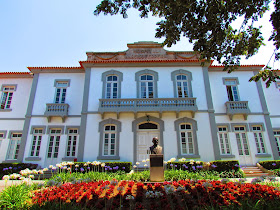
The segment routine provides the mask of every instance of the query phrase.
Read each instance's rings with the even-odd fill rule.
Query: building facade
[[[148,157],[147,151],[154,136],[159,137],[159,143],[163,147],[164,159],[167,160],[173,157],[206,161],[219,160],[239,160],[241,165],[253,165],[260,160],[279,159],[280,151],[280,112],[277,104],[280,100],[280,81],[267,88],[263,82],[248,82],[249,78],[258,72],[263,66],[259,65],[250,65],[242,66],[231,74],[223,71],[223,66],[215,66],[205,62],[203,66],[194,52],[176,52],[164,50],[158,42],[139,42],[127,45],[129,50],[122,52],[87,52],[87,61],[80,61],[80,67],[28,67],[31,73],[0,73],[1,100],[0,117],[0,162],[29,162],[36,163],[43,167],[63,161],[114,161],[119,160],[123,161],[140,162]]]

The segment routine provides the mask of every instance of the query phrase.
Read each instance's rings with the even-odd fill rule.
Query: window
[[[104,139],[103,154],[104,156],[109,155],[115,155],[116,153],[116,126],[114,125],[105,125],[104,130]]]
[[[121,82],[123,78],[123,74],[121,72],[114,70],[109,70],[111,71],[107,71],[102,74],[103,87],[102,98],[110,99],[117,98],[121,98]]]
[[[274,131],[274,134],[276,143],[279,156],[280,156],[280,130],[278,131]]]
[[[244,126],[238,126],[234,127],[234,129],[236,137],[238,149],[239,155],[250,155],[249,150],[249,148],[246,134],[246,130]]]
[[[262,126],[252,126],[252,130],[254,135],[257,151],[258,154],[266,153],[266,149],[265,147],[263,135],[262,130]]]
[[[228,128],[225,126],[221,127],[218,127],[218,134],[220,146],[220,150],[222,155],[226,155],[231,154],[230,144],[229,141],[228,132]]]
[[[14,91],[16,90],[16,86],[14,85],[10,85],[12,86],[2,86],[2,92],[1,101],[1,105],[0,109],[11,109],[11,103]]]
[[[109,160],[118,160],[120,159],[119,154],[119,138],[121,130],[121,124],[119,121],[109,118],[99,123],[100,140],[99,147],[99,155],[96,159]]]
[[[192,76],[191,72],[184,70],[180,69],[180,70],[173,71],[171,74],[171,78],[173,82],[174,90],[174,97],[184,98],[185,97],[193,97],[192,93],[192,89],[191,84]]]
[[[59,80],[57,81],[56,79],[55,84],[56,90],[54,103],[62,104],[65,103],[66,97],[67,87],[69,87],[70,80]]]
[[[109,99],[113,98],[117,98],[118,94],[117,95],[118,89],[118,77],[114,75],[110,75],[112,76],[107,76],[106,87],[106,98]]]
[[[43,128],[34,128],[33,131],[32,141],[31,145],[31,149],[30,156],[33,157],[39,157],[41,144],[43,132]]]
[[[50,129],[49,136],[50,134],[49,141],[49,142],[47,154],[47,158],[57,158],[58,156],[60,141],[61,136],[62,132],[62,130],[60,129]]]
[[[11,133],[10,141],[7,154],[7,159],[10,160],[16,160],[18,156],[19,149],[21,141],[22,134],[20,133]]]
[[[157,98],[157,89],[158,73],[154,71],[150,70],[143,70],[135,73],[135,79],[137,83],[137,97],[140,98]]]
[[[223,78],[224,85],[226,85],[226,88],[229,102],[230,101],[237,101],[241,100],[239,98],[237,86],[239,84],[237,79],[231,78]]]
[[[140,78],[140,98],[154,98],[154,79],[152,75],[141,75]]]
[[[180,131],[181,149],[181,153],[184,154],[193,154],[194,152],[193,137],[192,130],[192,126],[189,124],[180,124]]]
[[[200,157],[198,153],[197,134],[196,135],[197,129],[197,122],[194,120],[189,118],[185,118],[187,117],[176,120],[174,123],[175,128],[177,135],[178,154],[178,158],[184,157],[189,158],[198,158]]]
[[[78,129],[72,128],[70,129],[68,129],[67,144],[66,156],[69,157],[76,157],[78,140]]]

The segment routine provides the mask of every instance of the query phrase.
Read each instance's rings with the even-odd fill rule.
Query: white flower
[[[147,162],[145,161],[147,160],[142,160],[143,163]]]
[[[133,168],[137,168],[136,164],[135,166],[134,164]]]
[[[144,164],[144,167],[147,167],[147,164]]]
[[[43,172],[48,171],[48,168],[45,168],[44,167]]]
[[[75,164],[73,163],[75,162],[67,162],[67,165],[71,165],[70,166]]]
[[[171,162],[177,161],[176,160],[176,158],[172,158],[168,161]]]
[[[43,174],[45,172],[43,170],[39,170],[38,172],[39,174]]]
[[[179,162],[183,162],[186,161],[186,158],[183,158],[179,159]]]
[[[105,163],[103,163],[102,162],[101,167],[105,167]]]
[[[196,164],[200,164],[202,162],[200,161],[196,161]]]
[[[136,161],[136,165],[139,165],[141,163],[137,162]]]
[[[164,161],[164,164],[167,164],[167,161]]]
[[[56,167],[53,167],[52,170],[56,170]]]
[[[33,171],[32,169],[32,174],[38,174],[38,171],[34,169]]]
[[[10,176],[9,175],[5,175],[1,178],[4,180],[9,180],[10,178]]]
[[[61,168],[63,166],[60,164],[56,164],[56,167]]]
[[[66,169],[69,171],[72,169],[70,167]]]
[[[29,175],[30,180],[31,179],[34,179],[35,178],[34,175]]]
[[[66,166],[68,164],[66,162],[62,162],[61,164],[62,166]]]
[[[150,160],[151,159],[146,159],[146,162],[149,162]]]
[[[53,168],[54,166],[53,165],[49,165],[49,168]]]
[[[89,164],[85,163],[84,166],[87,166]]]
[[[75,166],[76,168],[80,166],[78,165],[77,163]]]

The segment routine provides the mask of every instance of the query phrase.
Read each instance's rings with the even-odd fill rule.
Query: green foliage
[[[27,209],[28,205],[27,201],[30,199],[30,192],[31,188],[25,184],[20,184],[22,185],[13,185],[4,189],[0,194],[0,209]]]
[[[210,165],[209,170],[214,171],[220,172],[224,172],[235,171],[236,172],[240,170],[239,162],[236,160],[217,160],[215,161],[211,161],[211,167]],[[215,166],[217,167],[212,167]]]
[[[279,169],[280,167],[280,160],[270,160],[266,161],[260,161],[259,164],[264,167],[264,168],[268,170],[275,169]]]
[[[14,173],[19,173],[20,171],[25,169],[28,168],[31,170],[34,169],[36,169],[38,165],[37,164],[25,163],[0,163],[0,178],[1,180],[4,175],[8,175]]]
[[[158,38],[165,37],[163,44],[169,47],[179,41],[182,35],[188,38],[190,43],[193,43],[193,50],[199,54],[201,60],[209,62],[211,59],[215,59],[221,64],[225,65],[224,69],[230,72],[239,67],[241,55],[248,58],[257,53],[264,40],[262,36],[261,28],[254,25],[263,14],[269,10],[269,3],[274,1],[275,11],[272,13],[270,21],[273,25],[274,29],[270,38],[274,43],[275,47],[275,58],[280,59],[280,53],[276,52],[280,46],[280,4],[279,0],[262,0],[240,1],[236,0],[228,1],[204,0],[175,0],[177,1],[163,0],[158,1],[150,0],[102,0],[94,12],[95,16],[101,13],[113,15],[120,14],[125,18],[128,18],[127,9],[134,8],[140,12],[140,16],[146,18],[150,14],[157,16],[163,19],[157,23],[156,36]],[[242,25],[233,28],[233,24],[238,18],[243,19]],[[252,80],[265,79],[264,75],[260,74]],[[268,73],[268,86],[273,80]]]
[[[75,172],[81,172],[85,173],[91,171],[99,172],[103,172],[107,171],[110,172],[114,172],[123,171],[127,173],[131,171],[132,165],[132,163],[130,162],[103,162],[105,163],[105,167],[102,167],[101,164],[95,165],[89,164],[86,162],[75,162],[74,166],[73,164],[72,167],[72,171]],[[78,167],[75,166],[79,165],[78,166]]]
[[[164,173],[165,181],[175,181],[188,179],[197,180],[201,179],[210,180],[217,180],[220,178],[218,172],[204,171],[191,172],[186,170],[185,171],[181,170],[176,170],[172,169],[170,170],[166,170]]]

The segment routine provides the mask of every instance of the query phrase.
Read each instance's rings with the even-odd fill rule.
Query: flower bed
[[[197,181],[185,180],[181,180],[177,182],[169,182],[150,184],[145,185],[140,182],[111,180],[113,181],[103,181],[84,183],[86,182],[74,184],[67,183],[58,187],[56,186],[43,189],[35,192],[32,198],[32,205],[31,209],[48,209],[52,208],[75,209],[79,208],[88,209],[116,209],[121,206],[124,209],[184,209],[219,208],[251,208],[257,205],[259,208],[278,209],[280,202],[280,192],[273,187],[265,186],[267,185],[234,183],[230,182],[201,180]]]

